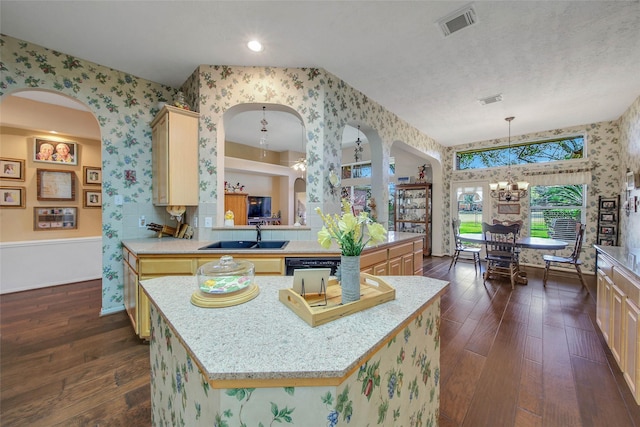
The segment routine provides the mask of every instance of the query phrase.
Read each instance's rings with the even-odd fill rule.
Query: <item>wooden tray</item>
[[[312,327],[318,326],[349,315],[395,299],[395,289],[378,277],[364,273],[360,273],[360,300],[345,304],[341,304],[341,288],[336,279],[330,280],[326,290],[327,305],[319,305],[325,303],[324,295],[311,294],[303,297],[291,288],[281,289],[279,293],[279,300],[288,307]]]

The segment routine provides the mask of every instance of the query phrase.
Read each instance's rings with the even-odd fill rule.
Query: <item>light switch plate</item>
[[[205,217],[205,222],[204,226],[208,228],[211,228],[212,226],[212,217]]]

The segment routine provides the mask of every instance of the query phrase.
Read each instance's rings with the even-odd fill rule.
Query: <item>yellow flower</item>
[[[340,248],[342,255],[349,256],[359,256],[368,242],[376,243],[384,241],[386,237],[386,231],[382,225],[378,223],[373,223],[366,212],[362,212],[357,216],[353,215],[350,203],[345,199],[342,200],[342,215],[324,215],[319,207],[315,209],[322,219],[324,223],[323,227],[318,233],[318,241],[323,248],[327,249],[331,246],[331,242],[334,238]],[[365,239],[364,227],[366,224],[368,239]]]
[[[318,241],[323,248],[328,249],[331,245],[332,238],[331,235],[325,226],[323,226],[321,230],[318,233]]]

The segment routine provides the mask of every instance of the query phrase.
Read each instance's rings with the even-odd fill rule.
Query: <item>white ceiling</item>
[[[436,21],[468,3],[448,1],[133,1],[1,1],[0,6],[0,32],[176,88],[201,64],[295,67],[318,67],[326,69],[445,146],[503,137],[507,130],[504,117],[517,116],[512,125],[512,135],[617,119],[640,94],[640,1],[474,1],[478,23],[445,38]],[[244,46],[253,37],[263,40],[265,51],[255,55]],[[482,107],[477,99],[502,93],[504,101]]]

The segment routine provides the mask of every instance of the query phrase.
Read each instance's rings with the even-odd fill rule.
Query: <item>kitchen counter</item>
[[[611,246],[593,245],[597,251],[606,255],[613,259],[618,265],[626,269],[630,274],[635,275],[637,280],[640,281],[640,248],[634,248],[630,249],[618,246]]]
[[[214,249],[200,250],[198,249],[213,242],[183,239],[178,239],[170,237],[151,237],[142,239],[124,240],[123,245],[136,255],[145,254],[201,254],[205,253],[274,254],[302,254],[306,253],[323,254],[330,256],[340,256],[340,249],[334,241],[330,249],[323,249],[316,240],[290,240],[286,247],[282,249],[237,250],[229,249]],[[387,241],[376,245],[369,245],[365,248],[365,252],[378,248],[383,248],[401,242],[423,237],[414,233],[406,233],[389,231]],[[256,240],[252,236],[240,240]],[[219,239],[223,240],[233,240],[231,239]]]
[[[256,298],[240,305],[213,309],[196,307],[190,303],[190,297],[197,287],[194,276],[174,276],[141,281],[142,286],[151,303],[151,379],[154,425],[170,424],[169,413],[185,421],[189,426],[212,425],[212,421],[228,416],[228,425],[269,425],[273,419],[273,407],[289,411],[295,425],[324,426],[331,414],[357,422],[353,425],[374,425],[381,415],[405,425],[420,412],[424,420],[431,418],[436,424],[439,399],[439,297],[448,286],[447,282],[419,276],[386,276],[381,278],[396,289],[396,299],[313,328],[278,300],[278,289],[292,286],[292,277],[274,276],[255,276],[260,292]]]

